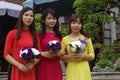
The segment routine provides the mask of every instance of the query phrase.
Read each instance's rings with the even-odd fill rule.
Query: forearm
[[[41,59],[36,59],[35,57],[33,65],[36,65],[40,60]]]
[[[84,57],[85,60],[90,61],[92,60],[92,56],[90,54],[86,54]]]
[[[18,67],[18,66],[20,63],[14,59],[11,55],[7,55],[5,58],[9,63],[17,67]]]
[[[65,61],[70,59],[75,58],[71,55],[63,55],[61,59],[64,61],[65,59]]]

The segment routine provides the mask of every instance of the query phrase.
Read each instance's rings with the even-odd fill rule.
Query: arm
[[[87,39],[87,44],[85,53],[86,51],[87,53],[88,54],[84,53],[81,53],[73,54],[74,57],[83,59],[84,60],[90,61],[91,60],[94,58],[94,51],[91,39],[89,39],[91,38]]]
[[[88,47],[88,54],[85,55],[85,59],[88,60],[93,60],[95,56],[94,54],[94,50],[91,38],[90,37],[87,41],[88,45],[87,49]]]
[[[69,59],[73,58],[75,57],[71,54],[68,54],[67,48],[68,42],[67,37],[64,37],[61,42],[61,51],[63,55],[62,54],[61,59],[65,61]]]
[[[10,54],[11,50],[14,40],[14,35],[15,35],[13,31],[10,31],[7,36],[6,39],[4,50],[4,58],[11,64],[17,67],[22,71],[26,72],[27,70],[26,66],[25,68],[24,65],[15,60]]]
[[[37,36],[37,50],[40,51],[41,54],[41,45],[40,41],[41,43],[40,39],[39,34],[38,32],[36,36]],[[33,66],[34,65],[36,65],[39,61],[41,59],[36,59],[35,57],[34,62]]]
[[[19,70],[24,71],[22,72],[27,72],[28,70],[28,68],[24,65],[15,60],[11,55],[7,55],[5,58],[9,63],[19,68]]]

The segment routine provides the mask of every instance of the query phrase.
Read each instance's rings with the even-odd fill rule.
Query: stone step
[[[92,80],[120,80],[120,72],[91,72],[92,78]],[[0,80],[7,80],[8,74],[7,76],[7,72],[0,72]],[[63,80],[65,80],[65,73],[63,73]]]
[[[120,80],[120,72],[93,72],[91,73],[92,75],[93,80]]]
[[[9,73],[5,72],[0,72],[0,80],[7,80],[8,75],[7,74]]]

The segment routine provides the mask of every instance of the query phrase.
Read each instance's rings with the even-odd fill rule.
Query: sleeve
[[[61,43],[61,51],[65,52],[66,54],[66,49],[67,47],[66,42],[66,38],[64,38],[66,37],[62,38]]]
[[[89,38],[88,41],[88,55],[89,53],[92,57],[93,60],[95,56],[94,51],[94,50],[91,38]]]
[[[41,50],[41,44],[40,41],[41,43],[39,35],[41,34],[37,33],[37,48],[40,52]]]
[[[12,31],[10,31],[7,36],[6,39],[4,49],[4,57],[5,57],[10,54],[11,49],[14,41],[14,34],[16,34]]]

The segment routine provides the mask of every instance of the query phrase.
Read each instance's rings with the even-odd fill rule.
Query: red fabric
[[[24,48],[25,47],[33,47],[33,40],[31,34],[29,30],[24,30],[22,31],[20,40],[19,40],[17,44],[16,38],[17,30],[16,29],[11,31],[10,31],[7,36],[4,50],[4,57],[7,57],[5,56],[10,55],[10,51],[12,51],[12,57],[19,62],[23,64],[24,64],[22,59],[19,57],[20,49]],[[36,80],[35,77],[35,68],[33,68],[29,71],[26,73],[24,73],[17,68],[16,66],[12,65],[12,73],[11,80]],[[37,38],[38,42],[39,46],[38,44],[38,50],[41,50],[40,45],[40,41],[38,35]]]
[[[47,58],[43,57],[42,58],[38,64],[37,63],[36,70],[37,76],[37,80],[62,80],[62,71],[60,62],[59,57],[55,57],[52,59]],[[46,33],[45,37],[40,39],[41,41],[41,45],[42,51],[47,51],[46,46],[49,41],[54,40],[59,40],[59,41],[61,40],[57,38],[54,33]]]

